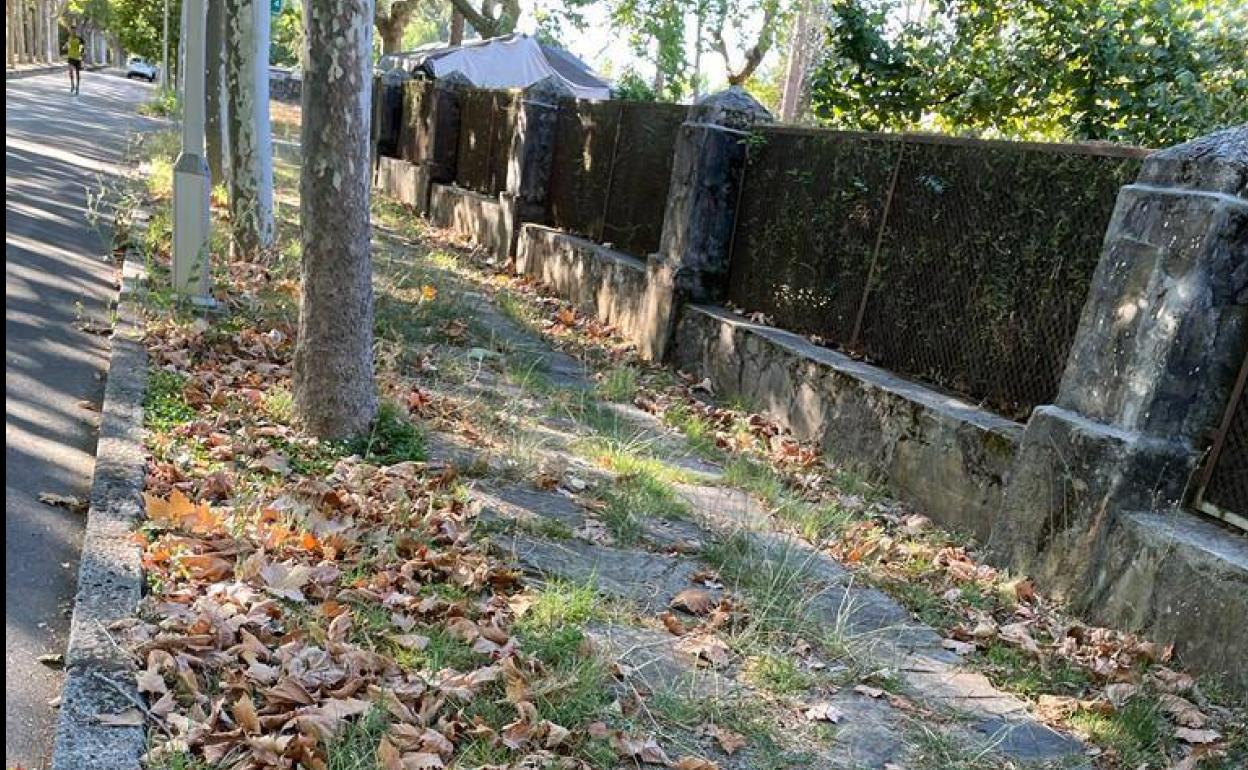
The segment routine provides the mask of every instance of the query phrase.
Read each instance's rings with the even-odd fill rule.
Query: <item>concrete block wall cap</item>
[[[765,107],[740,86],[732,86],[727,89],[704,97],[691,107],[688,121],[696,123],[711,123],[742,130],[748,129],[756,124],[773,122],[773,117]]]
[[[411,74],[401,68],[396,68],[384,72],[380,77],[382,82],[387,85],[397,85],[413,79]]]
[[[575,98],[575,93],[561,78],[550,75],[533,83],[523,90],[526,100],[543,102],[553,104],[564,98]]]
[[[1151,154],[1145,159],[1138,181],[1158,186],[1178,187],[1233,195],[1248,199],[1248,123],[1225,129]]]

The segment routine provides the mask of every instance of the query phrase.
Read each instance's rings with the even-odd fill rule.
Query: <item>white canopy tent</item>
[[[438,79],[457,71],[478,87],[495,89],[524,88],[551,75],[565,83],[578,99],[605,100],[610,98],[610,83],[593,72],[586,64],[564,50],[542,44],[527,35],[514,34],[508,36],[466,43],[455,47],[433,45],[407,53],[393,54],[383,57],[380,63],[382,70],[401,68],[411,73],[421,69]]]

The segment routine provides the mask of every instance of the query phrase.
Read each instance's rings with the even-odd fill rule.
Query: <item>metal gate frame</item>
[[[1248,513],[1238,513],[1224,509],[1205,499],[1204,495],[1216,469],[1226,444],[1227,435],[1248,383],[1248,355],[1240,367],[1236,382],[1232,390],[1223,418],[1218,427],[1213,442],[1198,478],[1196,490],[1193,499],[1193,506],[1201,512],[1219,519],[1248,533]]]

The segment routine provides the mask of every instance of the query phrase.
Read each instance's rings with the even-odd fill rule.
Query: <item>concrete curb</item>
[[[6,80],[20,79],[22,78],[55,73],[61,73],[65,71],[67,64],[62,62],[57,64],[39,67],[16,70],[10,70],[6,69]],[[101,66],[91,65],[89,66],[84,66],[84,70],[91,72],[101,71],[105,68]]]
[[[17,70],[6,70],[6,80],[12,80],[59,72],[65,70],[65,65],[58,65],[54,66],[50,66],[23,69]]]
[[[98,724],[97,715],[119,713],[143,703],[135,685],[133,660],[110,635],[109,625],[134,615],[143,591],[141,551],[131,536],[144,515],[145,452],[143,446],[143,401],[147,383],[147,354],[142,342],[142,323],[135,298],[144,275],[141,253],[129,250],[123,268],[117,322],[113,332],[109,371],[104,397],[90,505],[82,551],[68,647],[65,657],[67,669],[53,751],[52,770],[137,770],[146,748],[146,726],[109,727]]]

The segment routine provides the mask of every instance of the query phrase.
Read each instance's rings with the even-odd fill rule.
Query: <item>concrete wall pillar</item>
[[[1097,589],[1119,519],[1132,511],[1172,511],[1183,503],[1190,481],[1223,411],[1248,347],[1248,126],[1239,126],[1148,156],[1136,181],[1121,190],[1055,404],[1039,407],[1028,423],[990,543],[994,559],[1034,578],[1046,589],[1069,599],[1077,610],[1088,612],[1105,604]]]
[[[554,155],[556,129],[561,100],[574,98],[574,93],[561,79],[551,76],[533,84],[524,90],[519,101],[514,133],[511,140],[506,187],[501,197],[509,246],[504,256],[509,261],[514,260],[521,227],[526,222],[545,222],[549,184]]]
[[[739,86],[707,97],[693,105],[677,139],[659,252],[649,258],[647,287],[639,321],[638,351],[648,360],[661,360],[666,355],[674,329],[677,310],[681,302],[716,302],[722,300],[729,267],[731,239],[735,223],[737,199],[747,155],[750,132],[754,126],[772,121],[770,113]]]

